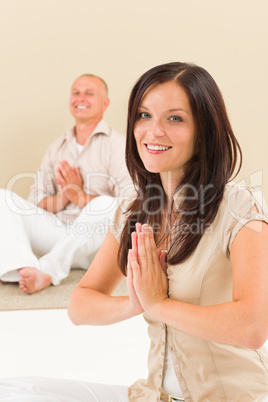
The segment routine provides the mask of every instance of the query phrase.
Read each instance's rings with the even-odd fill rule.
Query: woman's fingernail
[[[143,224],[142,228],[143,230],[143,231],[147,232],[148,230],[148,225],[147,224]]]

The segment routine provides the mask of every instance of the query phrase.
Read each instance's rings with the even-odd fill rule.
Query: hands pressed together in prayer
[[[56,179],[58,188],[60,193],[64,199],[66,203],[71,202],[83,208],[91,200],[96,197],[85,193],[83,189],[83,179],[79,171],[78,167],[74,167],[70,166],[66,160],[61,160],[58,165]]]
[[[58,163],[56,179],[58,188],[60,193],[70,202],[77,204],[77,200],[83,192],[83,180],[81,176],[78,168],[70,166],[66,160],[63,160]]]
[[[136,231],[132,233],[132,249],[129,249],[127,271],[127,281],[129,297],[132,307],[136,314],[141,314],[144,310],[152,314],[156,306],[168,298],[168,282],[166,272],[167,267],[166,260],[166,251],[158,250],[155,242],[152,228],[146,224],[142,225],[138,222],[136,225]]]

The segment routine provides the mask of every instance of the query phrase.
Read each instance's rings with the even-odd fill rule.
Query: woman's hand
[[[136,226],[140,229],[131,236],[137,237],[137,250],[133,249],[129,251],[129,263],[131,266],[133,286],[137,297],[143,309],[149,312],[153,310],[157,305],[159,303],[168,298],[167,291],[168,293],[168,282],[166,272],[165,252],[157,249],[154,238],[152,228],[146,224],[141,226],[140,223]]]
[[[129,256],[128,255],[127,275],[127,282],[128,292],[129,298],[134,315],[138,315],[144,312],[144,310],[138,298],[134,287],[133,278],[133,271]],[[129,250],[129,254],[130,256],[130,252],[133,250]]]
[[[133,280],[133,272],[132,265],[130,259],[130,253],[133,252],[137,259],[138,257],[138,253],[137,244],[138,234],[140,231],[141,225],[137,223],[136,228],[137,232],[133,232],[131,236],[132,240],[132,248],[133,249],[129,250],[128,256],[127,275],[127,284],[129,297],[131,305],[136,315],[141,314],[144,310],[140,303],[135,290]]]

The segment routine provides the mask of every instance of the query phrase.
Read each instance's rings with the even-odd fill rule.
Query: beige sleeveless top
[[[137,381],[129,387],[129,402],[151,402],[160,400],[160,396],[163,372],[166,339],[168,342],[174,367],[185,401],[199,402],[203,401],[210,402],[230,401],[253,402],[263,401],[268,395],[268,350],[264,347],[257,350],[253,350],[233,345],[218,343],[198,338],[163,324],[145,313],[144,317],[148,324],[148,332],[151,342],[148,364],[149,373],[147,379]],[[168,266],[167,273],[169,284],[169,298],[197,305],[214,305],[232,300],[232,269],[229,256],[231,244],[239,230],[247,223],[252,220],[262,220],[268,222],[268,213],[266,205],[262,205],[262,192],[229,183],[226,187],[225,194],[217,215],[211,227],[207,229],[195,251],[185,263],[173,266]],[[114,228],[114,234],[119,241],[125,218],[119,209],[115,215]],[[250,211],[255,204],[258,212]]]

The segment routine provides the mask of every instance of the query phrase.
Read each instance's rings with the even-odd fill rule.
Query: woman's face
[[[165,83],[156,85],[146,93],[142,100],[138,110],[138,118],[135,125],[134,132],[138,151],[141,159],[146,169],[151,172],[160,174],[162,181],[166,177],[168,173],[172,175],[172,181],[176,181],[178,184],[182,177],[184,167],[194,153],[195,145],[195,126],[193,117],[187,95],[180,85],[173,81],[169,81]]]

